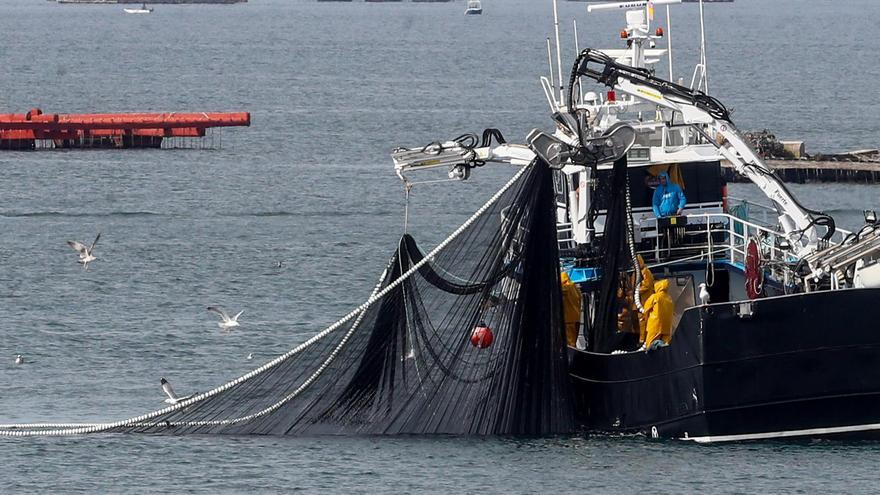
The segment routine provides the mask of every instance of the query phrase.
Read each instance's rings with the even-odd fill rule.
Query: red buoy
[[[481,322],[474,329],[471,336],[471,342],[474,347],[483,348],[489,347],[492,343],[494,337],[490,328],[486,324]]]

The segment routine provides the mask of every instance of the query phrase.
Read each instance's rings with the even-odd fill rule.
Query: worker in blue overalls
[[[659,183],[653,194],[652,205],[655,216],[662,217],[676,216],[681,215],[686,204],[686,197],[680,186],[671,181],[667,172],[663,171],[658,175]]]

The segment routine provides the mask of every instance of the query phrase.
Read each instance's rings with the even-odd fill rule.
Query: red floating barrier
[[[54,140],[57,147],[80,146],[83,142],[94,143],[91,138],[112,139],[112,141],[97,141],[107,147],[160,147],[163,138],[192,137],[205,137],[207,128],[251,125],[249,112],[143,113],[46,114],[36,107],[24,114],[0,114],[0,149],[22,149],[33,148],[36,139]]]
[[[220,113],[178,113],[86,114],[34,114],[33,110],[27,114],[0,114],[0,130],[35,129],[57,130],[70,129],[137,129],[213,127],[250,126],[250,114],[246,112]]]

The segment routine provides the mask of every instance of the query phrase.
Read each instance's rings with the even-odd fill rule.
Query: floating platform
[[[880,183],[880,162],[840,161],[786,160],[768,160],[768,164],[784,182],[798,183],[817,182],[840,182],[874,184]],[[749,180],[741,176],[728,164],[722,163],[724,177],[729,182],[750,182]]]
[[[88,114],[45,114],[36,107],[25,114],[0,114],[0,150],[31,150],[41,148],[146,148],[183,147],[214,148],[216,143],[213,135],[208,132],[214,128],[250,125],[250,114],[246,112],[220,113],[110,113]],[[211,136],[211,146],[206,146],[200,141],[193,143],[182,141],[186,138],[200,139]],[[162,146],[169,140],[177,139],[179,146]]]

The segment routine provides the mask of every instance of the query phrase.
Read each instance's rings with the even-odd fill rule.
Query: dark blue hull
[[[569,350],[576,410],[588,430],[639,432],[652,436],[714,441],[842,434],[869,434],[880,430],[880,330],[871,309],[880,307],[880,289],[862,289],[771,297],[746,303],[725,303],[691,308],[685,312],[669,346],[652,351],[610,355]]]

